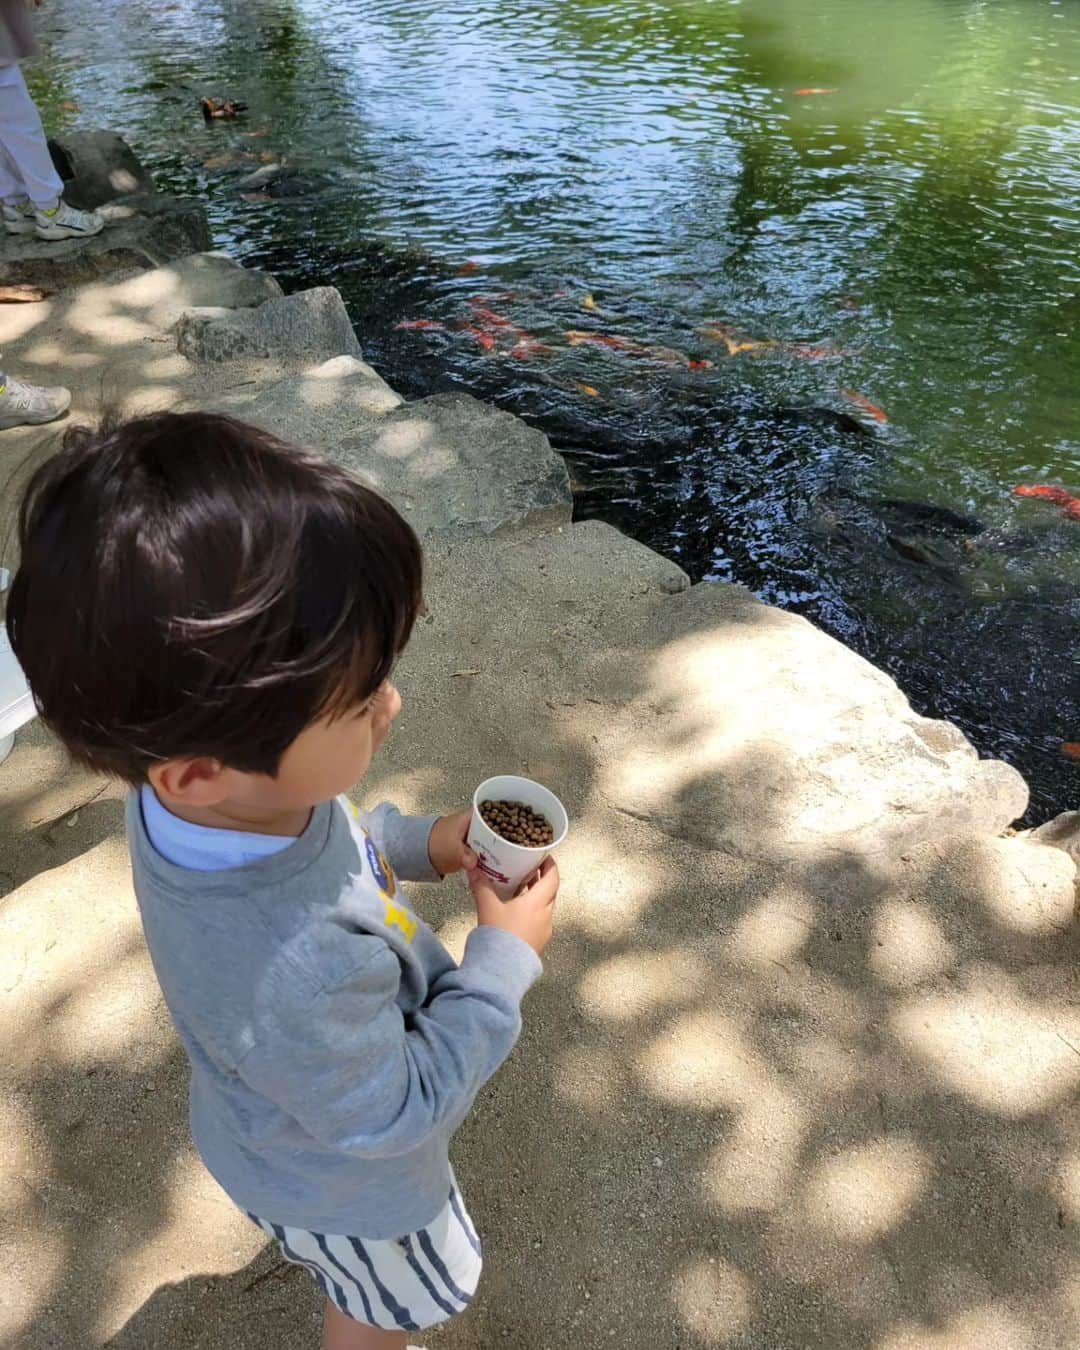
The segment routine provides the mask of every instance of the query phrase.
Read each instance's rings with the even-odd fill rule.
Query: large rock
[[[361,475],[397,504],[420,534],[490,535],[498,531],[526,527],[535,528],[570,523],[572,499],[565,462],[551,448],[546,436],[514,416],[463,394],[442,394],[407,404],[382,417],[372,419],[327,449],[330,457]]]
[[[304,371],[298,376],[281,381],[256,394],[239,391],[224,394],[215,401],[215,408],[259,425],[285,441],[325,450],[355,431],[357,425],[399,407],[404,400],[365,362],[356,356],[341,355]]]
[[[602,793],[617,808],[692,843],[750,857],[797,862],[801,867],[825,869],[845,856],[889,858],[923,841],[965,834],[999,834],[1025,811],[1028,789],[1019,773],[1000,761],[982,760],[957,727],[917,715],[892,679],[800,617],[762,605],[739,588],[704,584],[674,598],[650,617],[650,639],[659,653],[646,673],[638,668],[627,682],[625,654],[617,647],[595,652],[585,688],[611,706],[605,734],[619,751],[602,781]]]
[[[64,197],[70,204],[81,209],[94,209],[121,196],[154,191],[153,181],[126,142],[115,132],[98,129],[88,131],[64,133],[49,140],[49,149],[58,173],[64,181]]]
[[[339,292],[333,287],[322,287],[267,301],[256,308],[236,312],[219,306],[194,308],[181,315],[175,327],[178,350],[193,361],[223,361],[246,357],[318,360],[341,354],[361,356],[361,350]]]
[[[0,246],[0,282],[5,284],[24,283],[40,286],[49,291],[67,290],[111,277],[153,268],[189,254],[205,252],[212,244],[204,210],[197,204],[158,194],[136,194],[110,203],[101,210],[107,221],[104,231],[91,238],[47,242],[32,236],[9,236]]]

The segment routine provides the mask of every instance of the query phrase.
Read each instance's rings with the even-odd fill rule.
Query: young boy
[[[207,1167],[235,1202],[313,1276],[326,1295],[323,1340],[325,1350],[400,1350],[407,1336],[465,1309],[480,1277],[480,1246],[448,1162],[448,1141],[518,1036],[520,1001],[540,972],[560,878],[550,858],[520,897],[502,904],[476,870],[468,872],[479,918],[459,967],[413,910],[394,878],[431,881],[476,863],[464,842],[469,813],[409,819],[388,804],[361,813],[344,797],[384,742],[402,703],[389,678],[422,603],[422,553],[412,530],[390,504],[329,463],[229,418],[202,414],[159,414],[96,433],[76,432],[30,482],[19,516],[21,562],[10,593],[6,622],[43,717],[77,761],[131,783],[127,819],[136,893],[155,971],[191,1064],[192,1133]]]

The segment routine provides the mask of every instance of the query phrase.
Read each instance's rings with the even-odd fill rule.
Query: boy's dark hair
[[[387,501],[314,453],[285,445],[257,428],[220,415],[161,413],[93,432],[77,428],[66,435],[63,449],[34,473],[19,510],[20,564],[7,601],[7,630],[42,715],[77,762],[139,784],[156,761],[207,755],[239,770],[274,774],[287,745],[317,716],[340,713],[377,690],[407,642],[422,599],[422,556],[416,534]]]

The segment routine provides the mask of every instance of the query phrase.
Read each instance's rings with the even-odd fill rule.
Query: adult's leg
[[[55,206],[63,192],[63,183],[52,162],[40,116],[30,96],[19,65],[0,65],[0,143],[10,158],[21,185],[14,194],[25,193],[36,206]]]
[[[391,1332],[364,1325],[346,1316],[332,1303],[327,1301],[324,1311],[322,1350],[406,1350],[406,1334],[402,1332]]]

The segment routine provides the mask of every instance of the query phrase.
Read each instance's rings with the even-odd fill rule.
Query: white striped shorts
[[[431,1327],[465,1310],[475,1293],[482,1268],[481,1244],[455,1184],[441,1213],[425,1228],[394,1240],[371,1240],[336,1234],[322,1234],[274,1223],[249,1213],[248,1217],[278,1241],[285,1259],[306,1268],[326,1295],[343,1313],[360,1323],[386,1330],[416,1331]]]

